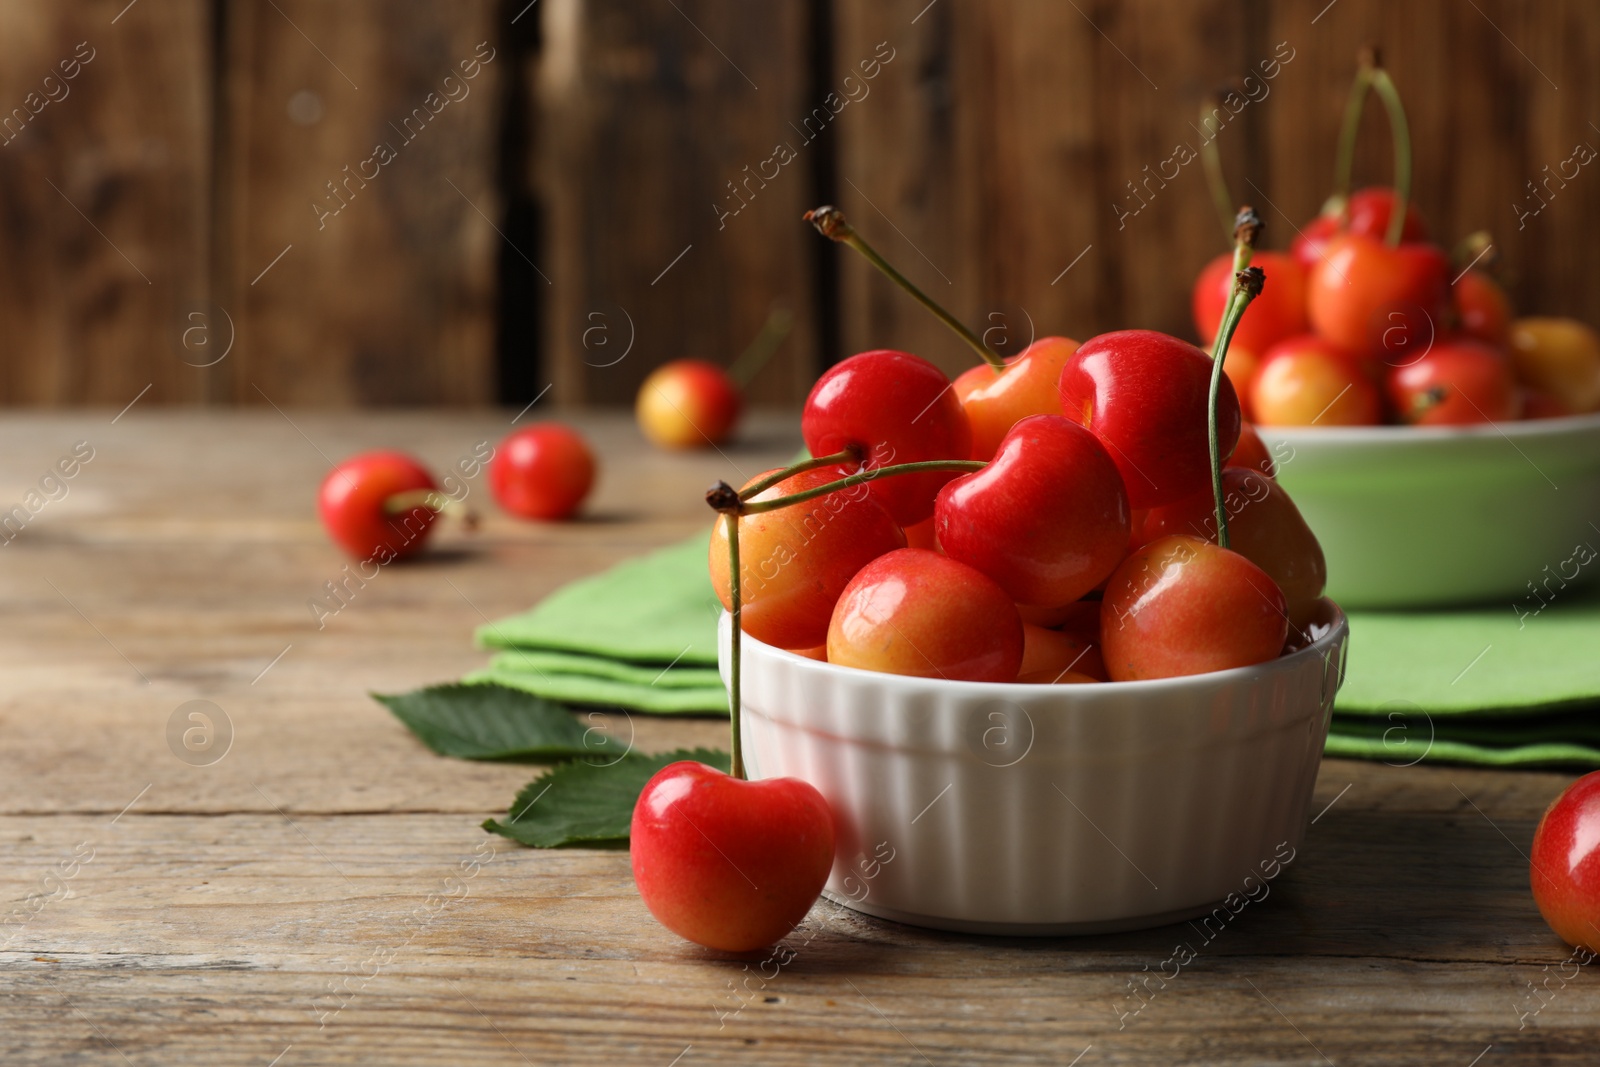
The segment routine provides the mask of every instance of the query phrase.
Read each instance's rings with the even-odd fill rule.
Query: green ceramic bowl
[[[1327,595],[1345,608],[1413,608],[1522,600],[1535,588],[1558,589],[1561,583],[1600,579],[1600,491],[1600,418],[1600,414],[1469,427],[1257,427],[1278,465],[1278,478],[1321,541],[1328,563]]]

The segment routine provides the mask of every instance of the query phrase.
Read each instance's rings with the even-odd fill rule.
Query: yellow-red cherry
[[[1130,554],[1109,580],[1101,605],[1101,649],[1111,681],[1133,681],[1199,674],[1257,664],[1278,657],[1289,629],[1284,596],[1272,578],[1242,555],[1193,536],[1175,535],[1160,538]]]
[[[1016,678],[1023,654],[1023,630],[1016,606],[997,584],[977,569],[929,550],[906,548],[884,554],[861,568],[838,599],[827,634],[827,658],[831,664],[886,673],[964,681],[1011,682]]]
[[[1039,339],[1008,361],[1004,372],[982,363],[962,373],[954,382],[954,389],[967,415],[972,433],[971,458],[986,461],[993,458],[1003,438],[1018,421],[1031,415],[1061,414],[1058,384],[1063,367],[1080,345],[1073,339],[1053,336]]]
[[[637,422],[647,437],[658,446],[670,449],[710,448],[727,440],[736,426],[743,407],[743,396],[724,368],[702,360],[680,359],[658,366],[644,381],[637,395],[635,407]]]
[[[906,545],[902,530],[861,484],[788,507],[742,516],[739,521],[740,537],[741,614],[743,630],[759,641],[786,649],[810,648],[825,643],[833,610],[841,592],[860,569],[876,557]],[[725,608],[732,609],[727,525],[720,517],[713,528],[709,553],[709,568],[714,589]],[[841,467],[825,467],[797,473],[756,495],[751,502],[769,500],[825,485],[850,473]]]

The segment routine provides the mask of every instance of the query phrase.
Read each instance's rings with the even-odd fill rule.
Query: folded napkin
[[[1352,612],[1347,677],[1336,702],[1327,754],[1408,765],[1425,760],[1503,766],[1600,764],[1600,590],[1566,590],[1534,616],[1507,606],[1448,612]],[[478,641],[499,651],[487,668],[464,679],[513,686],[562,703],[614,706],[655,713],[726,714],[727,697],[715,670],[718,605],[707,575],[708,535],[703,534],[564,586],[529,611],[478,628]]]

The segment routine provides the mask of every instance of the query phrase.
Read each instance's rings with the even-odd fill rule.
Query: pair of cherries
[[[459,505],[453,497],[442,492],[433,474],[416,458],[395,450],[373,450],[350,457],[335,465],[322,482],[318,496],[319,516],[331,539],[355,559],[386,563],[416,554],[423,546],[440,514]],[[485,458],[480,452],[457,463],[461,477],[473,478],[486,463],[490,491],[502,509],[517,517],[532,520],[559,520],[574,515],[592,486],[596,467],[592,452],[577,431],[558,423],[543,423],[512,432]]]

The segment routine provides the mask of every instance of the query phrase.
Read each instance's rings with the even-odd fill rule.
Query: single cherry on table
[[[345,459],[335,466],[323,480],[318,495],[318,511],[324,527],[334,542],[355,558],[383,563],[413,555],[423,547],[444,498],[430,472],[415,458],[394,450],[373,450]]]
[[[1570,785],[1547,809],[1535,830],[1530,855],[1530,883],[1538,910],[1551,929],[1566,943],[1600,954],[1600,771],[1589,773]]]
[[[671,449],[708,448],[724,442],[734,429],[743,410],[743,394],[725,369],[703,360],[681,359],[666,363],[653,370],[640,387],[635,404],[637,422],[649,440],[661,447]]]
[[[696,761],[679,761],[659,770],[643,789],[634,808],[630,832],[631,865],[636,885],[649,911],[664,926],[688,940],[718,950],[737,953],[759,950],[783,938],[803,919],[822,890],[833,864],[835,833],[831,809],[816,788],[796,777],[746,781]]]
[[[502,441],[488,467],[488,481],[493,496],[506,511],[520,518],[536,520],[560,520],[574,514],[592,487],[596,464],[588,445],[576,431],[559,423],[541,423],[513,432]]]

